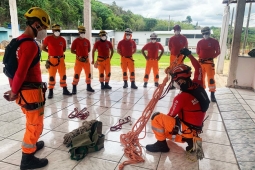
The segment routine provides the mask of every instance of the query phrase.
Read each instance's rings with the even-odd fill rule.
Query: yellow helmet
[[[100,30],[99,35],[99,36],[106,35],[108,33],[104,30]]]
[[[86,32],[86,28],[83,26],[78,26],[78,31],[81,32]]]
[[[23,15],[27,18],[32,18],[34,17],[39,19],[43,25],[47,27],[48,28],[50,27],[51,21],[50,17],[45,11],[38,7],[33,7],[31,8]]]
[[[53,24],[52,26],[52,30],[61,30],[61,28],[59,24]]]

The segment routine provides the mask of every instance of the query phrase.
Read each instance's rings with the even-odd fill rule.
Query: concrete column
[[[230,12],[230,7],[228,6],[226,6],[224,11],[222,24],[221,31],[220,40],[220,44],[221,54],[220,54],[218,59],[216,73],[221,74],[223,73],[224,65],[224,61],[227,49],[227,42],[228,32],[229,22],[230,14],[229,10]]]
[[[86,38],[90,41],[91,45],[91,52],[93,47],[92,40],[92,34],[91,27],[92,29],[91,22],[91,0],[84,0],[84,25],[86,29],[86,35],[85,33]],[[89,55],[90,63],[92,60],[92,54],[90,51]],[[94,65],[91,65],[91,75],[93,79],[93,68],[92,66]]]
[[[11,22],[12,34],[12,38],[15,38],[19,36],[19,35],[18,21],[17,10],[16,0],[9,0],[10,13],[11,17]]]
[[[238,0],[237,2],[237,6],[236,13],[234,29],[233,34],[233,39],[231,47],[230,58],[230,64],[228,78],[227,82],[227,86],[230,87],[234,86],[234,81],[236,80],[236,76],[237,64],[240,48],[241,36],[243,24],[246,1],[247,0]]]

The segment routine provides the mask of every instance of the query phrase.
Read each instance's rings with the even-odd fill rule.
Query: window
[[[194,34],[185,34],[183,35],[187,38],[194,38]]]
[[[165,45],[166,46],[168,46],[168,43],[170,38],[166,38]]]
[[[132,39],[135,41],[136,45],[140,44],[139,43],[139,39]]]
[[[197,34],[196,33],[195,38],[203,38],[203,35],[201,34]]]

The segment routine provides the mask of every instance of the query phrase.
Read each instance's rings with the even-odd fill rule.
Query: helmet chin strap
[[[26,24],[30,26],[33,32],[35,37],[37,37],[37,33],[38,33],[37,29],[33,28],[29,22],[26,22]]]

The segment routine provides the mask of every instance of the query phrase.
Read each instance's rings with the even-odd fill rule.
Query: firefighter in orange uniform
[[[151,69],[153,69],[155,86],[158,87],[159,73],[158,62],[163,54],[164,53],[164,49],[162,45],[156,41],[157,39],[157,34],[153,33],[150,36],[151,42],[147,43],[142,49],[141,51],[146,60],[146,66],[144,80],[144,86],[142,87],[146,88],[147,87],[148,79],[149,81],[149,76]],[[144,51],[147,51],[147,55],[146,55]],[[159,56],[158,54],[159,50],[160,52],[161,51]]]
[[[40,159],[35,157],[35,153],[44,147],[44,142],[38,140],[43,130],[44,111],[45,99],[45,94],[47,87],[46,83],[42,82],[40,66],[39,59],[40,61],[40,50],[37,44],[33,39],[35,38],[38,40],[43,40],[47,35],[46,29],[50,27],[50,17],[45,11],[40,8],[36,7],[32,7],[25,13],[26,21],[27,26],[26,27],[24,33],[17,38],[18,40],[30,37],[31,41],[25,41],[21,44],[16,52],[18,62],[18,66],[13,79],[9,79],[11,90],[4,93],[4,98],[9,101],[13,101],[16,100],[16,103],[20,106],[22,111],[26,117],[26,127],[24,137],[22,143],[22,157],[20,167],[21,170],[30,169],[35,169],[45,167],[48,163],[47,158]],[[36,61],[34,66],[30,67],[34,61]]]
[[[139,88],[135,85],[135,74],[134,61],[132,56],[136,51],[136,45],[135,41],[132,40],[132,30],[129,28],[128,27],[125,31],[124,38],[119,42],[117,47],[117,51],[121,56],[121,66],[123,74],[124,85],[123,88],[127,88],[128,86],[127,79],[128,81],[127,70],[128,69],[130,74],[131,88],[135,89]]]
[[[203,87],[202,80],[202,76],[201,67],[197,60],[192,56],[190,51],[185,48],[181,53],[190,58],[192,64],[195,69],[194,78],[195,79],[191,80],[191,69],[188,65],[181,64],[177,66],[172,69],[166,69],[166,73],[169,73],[169,70],[171,70],[170,74],[174,82],[174,86],[182,91],[174,98],[172,106],[168,114],[167,115],[159,112],[154,113],[151,118],[151,126],[157,140],[157,142],[153,144],[146,146],[146,149],[151,152],[167,152],[170,150],[167,144],[166,139],[167,138],[171,140],[172,139],[172,135],[176,135],[175,142],[187,142],[188,146],[186,147],[186,151],[192,151],[193,147],[193,138],[197,138],[202,131],[203,123],[204,118],[210,102],[206,93]]]
[[[173,27],[175,35],[170,38],[168,44],[169,50],[171,54],[170,57],[170,67],[173,67],[173,63],[175,62],[177,57],[178,57],[177,64],[183,64],[182,59],[183,59],[183,55],[180,55],[180,50],[184,48],[188,48],[188,42],[186,37],[180,34],[181,30],[181,27],[178,25],[176,25]],[[176,66],[175,64],[174,66]]]
[[[114,52],[112,44],[110,41],[107,41],[107,32],[103,30],[102,30],[99,32],[100,40],[95,43],[92,52],[92,64],[94,64],[94,59],[95,51],[98,50],[98,55],[96,63],[99,71],[99,80],[101,84],[101,89],[113,89],[111,88],[113,87],[109,86],[109,82],[111,74],[111,69],[110,62]]]
[[[68,91],[66,81],[66,73],[65,58],[64,53],[66,50],[66,40],[62,37],[60,35],[61,28],[59,24],[53,24],[52,27],[53,35],[50,35],[45,38],[42,45],[42,50],[48,53],[48,59],[49,60],[45,61],[49,63],[48,73],[49,71],[49,81],[48,86],[49,90],[48,99],[54,98],[53,97],[53,89],[56,83],[55,79],[57,71],[58,71],[60,78],[60,85],[63,89],[63,95],[73,95]]]
[[[220,53],[220,49],[219,42],[215,39],[210,37],[210,28],[208,27],[204,27],[201,31],[202,34],[204,38],[198,42],[196,50],[199,57],[199,62],[201,65],[203,73],[203,80],[204,88],[206,88],[205,83],[205,76],[207,76],[207,78],[209,90],[211,93],[211,100],[212,102],[216,102],[215,93],[216,89],[216,85],[214,77],[215,73],[215,65],[213,59],[217,57]]]
[[[76,60],[74,68],[74,70],[73,87],[72,93],[75,94],[77,93],[77,85],[79,81],[80,77],[80,72],[81,74],[82,69],[84,69],[86,77],[85,82],[86,80],[87,87],[87,91],[92,92],[94,92],[94,89],[92,89],[91,84],[91,73],[90,68],[89,53],[91,49],[90,41],[87,39],[85,37],[86,30],[84,26],[80,26],[78,27],[79,37],[74,40],[71,47],[71,52],[74,54],[76,54]]]

